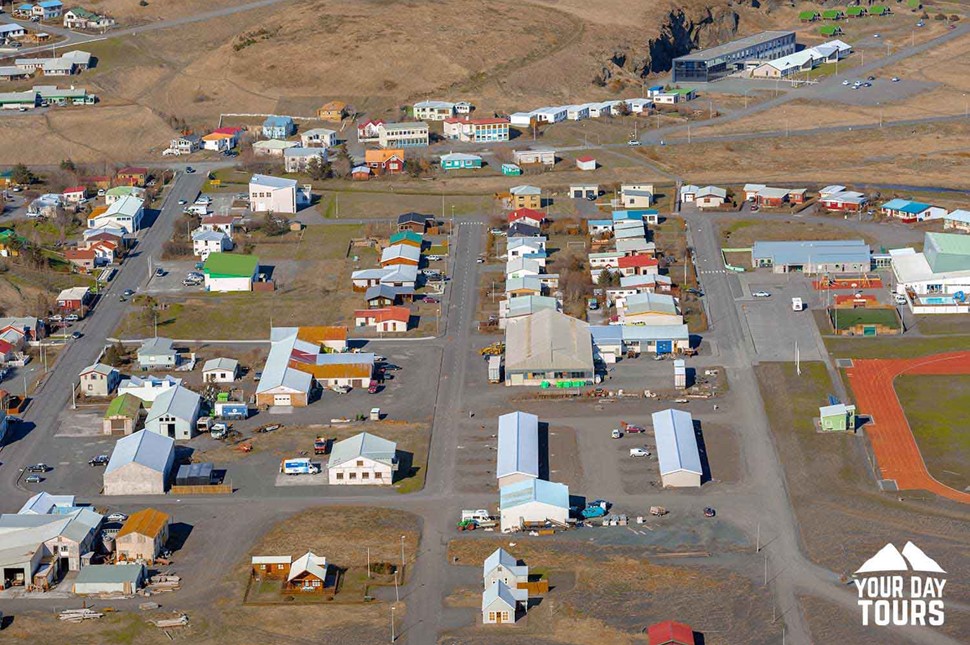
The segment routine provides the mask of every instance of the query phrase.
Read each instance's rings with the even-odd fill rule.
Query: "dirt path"
[[[866,426],[883,479],[893,479],[900,490],[923,489],[959,502],[970,503],[970,494],[953,489],[936,480],[929,473],[894,388],[894,379],[901,374],[921,375],[934,374],[970,374],[970,352],[958,352],[908,360],[857,360],[847,372],[858,406],[863,413],[873,415],[874,423]]]

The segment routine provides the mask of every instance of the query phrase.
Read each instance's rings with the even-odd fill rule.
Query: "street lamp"
[[[405,539],[405,535],[401,535],[401,564],[402,570],[405,565],[404,546]]]

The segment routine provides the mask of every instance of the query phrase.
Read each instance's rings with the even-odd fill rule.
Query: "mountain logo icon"
[[[908,541],[901,552],[891,543],[882,548],[872,557],[865,562],[855,573],[860,574],[894,571],[909,571],[942,574],[946,573],[942,567],[911,542]]]

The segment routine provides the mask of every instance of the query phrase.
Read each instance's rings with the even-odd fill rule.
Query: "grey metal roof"
[[[593,371],[592,338],[586,323],[550,309],[545,309],[528,316],[510,320],[506,332],[506,370],[529,370],[584,371],[589,372]]]
[[[620,325],[621,331],[624,342],[637,342],[666,340],[677,341],[689,340],[688,326],[685,324],[675,324],[671,325]]]
[[[105,475],[130,463],[137,463],[156,471],[166,474],[170,456],[174,453],[174,439],[145,430],[141,430],[117,441],[105,471]]]
[[[503,581],[499,580],[483,591],[482,598],[482,610],[485,610],[492,606],[496,601],[500,601],[511,611],[515,611],[516,607],[516,600],[511,590]]]
[[[222,357],[207,360],[203,367],[203,372],[219,370],[224,371],[230,371],[235,372],[238,368],[238,361],[234,359]]]
[[[532,502],[536,502],[569,509],[569,494],[568,487],[564,484],[538,479],[530,479],[503,486],[500,490],[500,508],[504,510]]]
[[[870,247],[862,240],[823,240],[821,241],[756,241],[753,246],[752,253],[754,260],[769,259],[776,265],[803,265],[825,263],[866,263],[870,261]]]
[[[522,296],[508,299],[506,307],[506,317],[510,318],[533,314],[544,309],[559,310],[559,304],[556,298],[545,296]]]
[[[539,477],[538,417],[533,414],[517,411],[499,416],[498,424],[497,462],[496,477],[499,478],[514,474],[520,474]]]
[[[134,563],[111,565],[89,565],[81,568],[75,580],[75,584],[84,584],[121,583],[130,582],[135,585],[144,575],[144,565]]]
[[[517,559],[502,548],[498,548],[485,559],[483,566],[483,577],[486,576],[498,566],[502,566],[517,576],[528,576],[528,566],[518,565]]]
[[[154,355],[169,356],[177,354],[173,347],[173,340],[168,338],[160,337],[155,337],[144,341],[137,352],[139,356],[150,356]]]
[[[678,315],[677,305],[675,300],[671,295],[645,292],[631,295],[626,298],[626,302],[624,310],[624,315],[632,315],[642,313],[657,313],[674,315]]]
[[[309,392],[313,377],[309,374],[289,367],[289,361],[294,347],[298,339],[299,328],[293,327],[286,328],[272,328],[271,333],[272,345],[263,368],[262,375],[257,387],[257,393],[269,391],[279,387],[284,387],[299,392]]]
[[[784,36],[789,35],[795,36],[793,31],[766,31],[760,33],[734,40],[728,43],[706,49],[693,52],[675,59],[685,61],[705,61],[727,55],[739,50],[765,43]]]
[[[667,409],[653,413],[652,418],[653,428],[657,449],[659,466],[661,475],[684,471],[702,475],[703,472],[691,415],[687,412],[673,409]]]
[[[194,423],[197,417],[201,401],[201,397],[196,393],[180,385],[179,385],[160,393],[151,406],[146,421],[146,425],[162,416],[173,416]]]
[[[295,180],[258,174],[254,174],[250,180],[249,184],[276,189],[296,188],[299,183]]]
[[[364,432],[334,444],[330,457],[328,467],[337,466],[360,457],[365,457],[389,465],[393,463],[396,453],[396,443],[368,433]]]

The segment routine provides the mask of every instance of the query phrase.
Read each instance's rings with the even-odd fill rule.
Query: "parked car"
[[[39,475],[34,474],[26,477],[24,481],[27,483],[40,483],[44,481],[44,478]]]
[[[340,394],[346,394],[350,392],[351,388],[345,385],[336,385],[329,388],[334,392]]]
[[[183,199],[178,200],[178,202],[179,205],[185,205],[188,203],[187,200]]]
[[[427,258],[428,261],[439,261],[443,258],[439,255],[428,255]]]
[[[193,174],[195,173],[195,169],[190,166],[187,166],[185,170],[186,174]]]
[[[427,297],[427,296],[423,298],[423,302],[429,304],[437,304],[441,301],[433,297]]]
[[[843,80],[842,83],[843,86],[848,86],[850,84],[848,80]]]
[[[757,291],[752,294],[752,296],[758,298],[766,298],[771,296],[770,292],[764,291]]]
[[[106,516],[105,520],[108,522],[125,522],[129,517],[124,513],[118,512],[114,512]]]
[[[157,268],[154,273],[155,277],[162,277],[167,273],[161,268]]]
[[[899,78],[894,76],[894,77],[891,78],[891,82],[896,83],[894,82],[899,82],[900,80]]]
[[[30,473],[46,473],[51,468],[46,464],[43,462],[27,466],[25,470]]]
[[[369,384],[368,393],[373,394],[378,392],[379,386],[377,380],[372,379]]]
[[[636,434],[641,433],[646,433],[646,429],[640,425],[627,424],[624,430],[627,433]]]
[[[641,142],[637,139],[632,139],[627,142],[628,147],[629,146],[640,146]]]
[[[84,335],[77,331],[75,331],[71,334],[71,338],[76,339],[78,339],[82,337]]]
[[[76,322],[79,320],[79,316],[76,314],[70,314],[63,319],[67,322]]]
[[[484,257],[480,256],[476,259],[476,263],[482,264],[480,263],[485,263],[486,259]]]
[[[650,452],[644,448],[631,448],[629,453],[631,457],[646,457],[650,456]]]
[[[106,466],[109,461],[109,456],[102,454],[94,457],[88,461],[89,465],[93,467],[98,466]]]
[[[129,297],[133,296],[135,293],[135,291],[131,289],[126,289],[123,293],[124,296]]]

